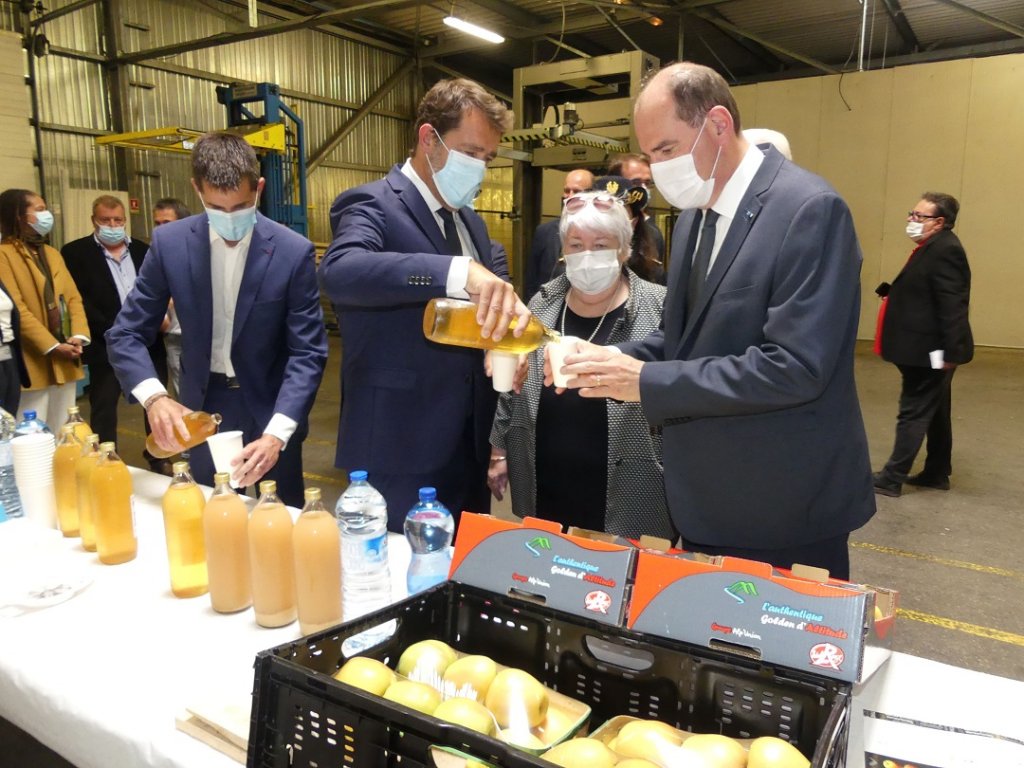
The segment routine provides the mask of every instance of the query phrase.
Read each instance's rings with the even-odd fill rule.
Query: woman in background
[[[81,297],[59,252],[44,242],[53,225],[53,216],[40,196],[29,190],[9,189],[0,194],[0,278],[16,308],[20,319],[20,340],[29,382],[22,392],[20,406],[22,410],[35,410],[38,417],[55,429],[65,420],[68,407],[74,405],[76,397],[76,382],[84,377],[81,365],[82,346],[89,342],[89,332]]]
[[[527,378],[520,393],[506,393],[500,396],[491,436],[492,451],[487,483],[498,500],[511,484],[513,512],[520,517],[529,515],[634,538],[645,534],[675,539],[664,494],[660,435],[653,434],[639,403],[583,398],[574,389],[557,396],[552,388],[543,387],[543,348],[529,354]],[[627,267],[633,231],[623,198],[608,192],[585,192],[566,199],[559,228],[567,271],[541,287],[529,304],[531,312],[548,327],[601,345],[643,338],[659,326],[666,288],[643,280]]]

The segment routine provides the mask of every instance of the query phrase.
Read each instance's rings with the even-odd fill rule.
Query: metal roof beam
[[[33,27],[37,27],[57,18],[88,7],[97,4],[100,0],[78,0],[67,5],[44,14],[38,17],[31,22]]]
[[[454,78],[475,79],[457,70],[433,61],[425,61],[422,66],[433,69]],[[485,83],[477,81],[483,88],[498,98],[508,103],[513,101],[512,96],[489,86]]]
[[[729,31],[753,41],[768,49],[808,65],[829,74],[839,74],[838,70],[809,56],[790,50],[754,34],[744,30],[723,19],[715,18],[713,14],[693,9],[692,14],[723,30]]]
[[[883,4],[888,15],[895,27],[903,42],[903,47],[900,53],[904,55],[920,50],[920,44],[900,4],[899,0],[882,0]]]
[[[385,96],[392,91],[413,68],[416,64],[415,58],[409,58],[370,95],[362,106],[347,119],[340,127],[309,159],[306,170],[307,178],[326,158],[358,125]]]
[[[977,10],[954,0],[932,0],[935,2],[954,8],[998,29],[1005,31],[1018,37],[1024,37],[1024,27],[1021,27],[979,10]]]
[[[118,56],[113,63],[118,64],[132,64],[151,59],[164,57],[224,45],[272,36],[288,32],[342,22],[368,12],[386,9],[391,10],[418,5],[420,0],[372,0],[334,11],[331,11],[237,32],[225,32],[197,40],[178,43],[134,52]]]
[[[510,22],[518,26],[529,29],[544,23],[544,19],[522,9],[512,2],[507,2],[503,0],[470,0],[473,4],[487,11],[499,14]]]

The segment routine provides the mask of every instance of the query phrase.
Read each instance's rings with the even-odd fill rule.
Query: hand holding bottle
[[[477,321],[481,326],[481,336],[499,340],[505,336],[513,320],[517,321],[513,336],[521,336],[531,316],[528,309],[515,293],[513,286],[492,273],[475,261],[470,261],[465,291],[469,294],[470,300],[478,305]]]
[[[184,420],[184,416],[193,411],[168,396],[163,396],[152,400],[146,409],[146,414],[149,420],[153,439],[159,447],[173,455],[181,450],[181,446],[189,440],[190,432]]]

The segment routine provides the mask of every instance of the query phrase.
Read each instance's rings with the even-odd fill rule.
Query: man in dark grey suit
[[[560,219],[556,218],[541,223],[535,230],[529,256],[526,262],[523,293],[524,300],[529,300],[539,289],[541,285],[564,273],[564,264],[561,259],[562,253],[562,245],[559,230]],[[563,187],[562,202],[577,193],[590,190],[594,182],[594,174],[586,169],[574,169],[566,175]]]
[[[772,146],[762,150],[743,139],[738,108],[723,78],[706,67],[682,62],[663,69],[650,81],[635,104],[635,125],[640,146],[651,159],[654,182],[667,201],[684,210],[676,226],[662,329],[639,342],[621,345],[621,355],[606,347],[589,347],[565,360],[582,395],[640,402],[651,425],[662,427],[666,489],[671,514],[688,550],[747,557],[787,568],[796,562],[827,568],[835,577],[849,577],[848,535],[872,517],[875,507],[866,437],[854,383],[853,354],[859,314],[860,252],[848,207],[825,181],[785,160]]]

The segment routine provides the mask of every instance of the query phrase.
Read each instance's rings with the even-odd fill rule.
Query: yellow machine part
[[[186,153],[190,153],[196,140],[204,132],[178,127],[169,127],[101,136],[94,139],[97,145],[115,146],[141,150],[153,150]],[[285,127],[283,123],[269,123],[271,124],[243,126],[225,129],[241,136],[258,151],[269,152],[285,152],[286,146]]]

